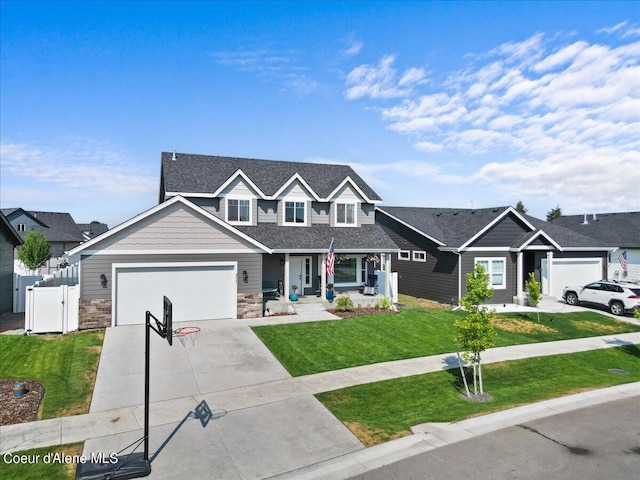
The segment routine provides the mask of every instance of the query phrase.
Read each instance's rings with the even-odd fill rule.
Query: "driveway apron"
[[[152,331],[150,350],[150,382],[151,422],[149,447],[152,469],[151,478],[178,478],[186,475],[190,478],[253,479],[265,478],[361,449],[363,445],[329,412],[311,395],[269,402],[251,407],[208,404],[214,416],[204,427],[194,416],[195,408],[202,399],[211,398],[228,390],[292,378],[254,334],[246,322],[239,320],[182,323],[173,327],[192,325],[201,329],[194,346],[184,346],[175,339],[172,347]],[[141,405],[144,400],[144,326],[124,326],[107,329],[90,410],[91,413],[133,406],[140,423],[142,419]],[[141,430],[86,440],[84,451],[86,455],[102,452],[108,454],[119,451],[143,435]]]

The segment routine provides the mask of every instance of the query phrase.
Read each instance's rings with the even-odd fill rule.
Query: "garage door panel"
[[[550,295],[557,298],[561,298],[564,287],[570,285],[581,286],[594,281],[600,280],[602,276],[602,259],[598,258],[577,258],[573,259],[555,259],[552,261],[551,274],[551,290]]]
[[[166,295],[173,303],[173,322],[208,319],[233,318],[236,312],[236,278],[234,266],[145,267],[118,268],[116,272],[116,324],[120,325],[144,323],[147,309],[158,318],[162,311],[162,298]]]

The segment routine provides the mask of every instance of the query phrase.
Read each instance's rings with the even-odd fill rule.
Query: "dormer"
[[[306,184],[302,178],[293,178],[284,185],[277,194],[278,206],[278,224],[284,226],[298,226],[303,227],[311,225],[312,208],[312,202],[318,198],[311,189]]]
[[[356,227],[363,222],[361,217],[364,215],[363,205],[367,203],[362,194],[358,190],[353,183],[349,181],[344,181],[340,188],[335,191],[331,198],[330,217],[330,225],[336,227]],[[374,208],[371,205],[371,210]]]
[[[256,225],[257,221],[257,200],[261,195],[258,188],[239,170],[237,174],[232,177],[213,194],[220,198],[220,218],[228,223],[232,225]]]

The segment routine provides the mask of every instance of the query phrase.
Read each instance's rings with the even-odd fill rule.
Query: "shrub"
[[[390,309],[392,304],[389,298],[386,297],[382,299],[379,304],[381,309]]]
[[[350,297],[346,296],[342,296],[337,299],[336,306],[337,309],[343,312],[347,311],[351,311],[355,308],[354,307],[353,303]]]

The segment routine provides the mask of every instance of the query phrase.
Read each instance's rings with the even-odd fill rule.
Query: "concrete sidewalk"
[[[217,469],[220,478],[258,479],[287,474],[297,478],[331,478],[330,470],[336,468],[336,478],[347,478],[341,472],[359,473],[361,468],[379,466],[380,454],[392,459],[437,446],[439,441],[460,436],[456,426],[417,427],[416,434],[387,444],[367,449],[312,396],[317,393],[360,384],[458,367],[456,353],[389,362],[293,378],[280,372],[272,380],[203,393],[195,393],[154,402],[150,406],[150,450],[153,456],[153,478],[174,478],[185,474],[201,479],[211,469]],[[0,452],[12,452],[37,447],[75,442],[86,440],[85,452],[116,452],[142,436],[144,410],[139,403],[82,415],[0,427]],[[625,334],[489,349],[484,355],[484,363],[613,347],[640,343],[640,332]],[[213,411],[214,418],[207,427],[202,428],[193,415],[194,408],[204,400]],[[581,405],[575,396],[552,401],[556,406],[549,411]],[[176,354],[201,356],[206,347],[202,341],[190,350],[179,348]],[[608,400],[608,390],[589,392],[590,401]],[[640,384],[618,387],[625,395],[640,394]],[[541,403],[519,408],[522,414],[540,414]],[[496,416],[477,417],[493,426]],[[516,410],[510,410],[504,416],[511,419]],[[251,341],[244,331],[242,340]],[[143,386],[136,381],[137,390]],[[352,470],[354,460],[358,468]],[[267,368],[268,377],[273,371]]]

